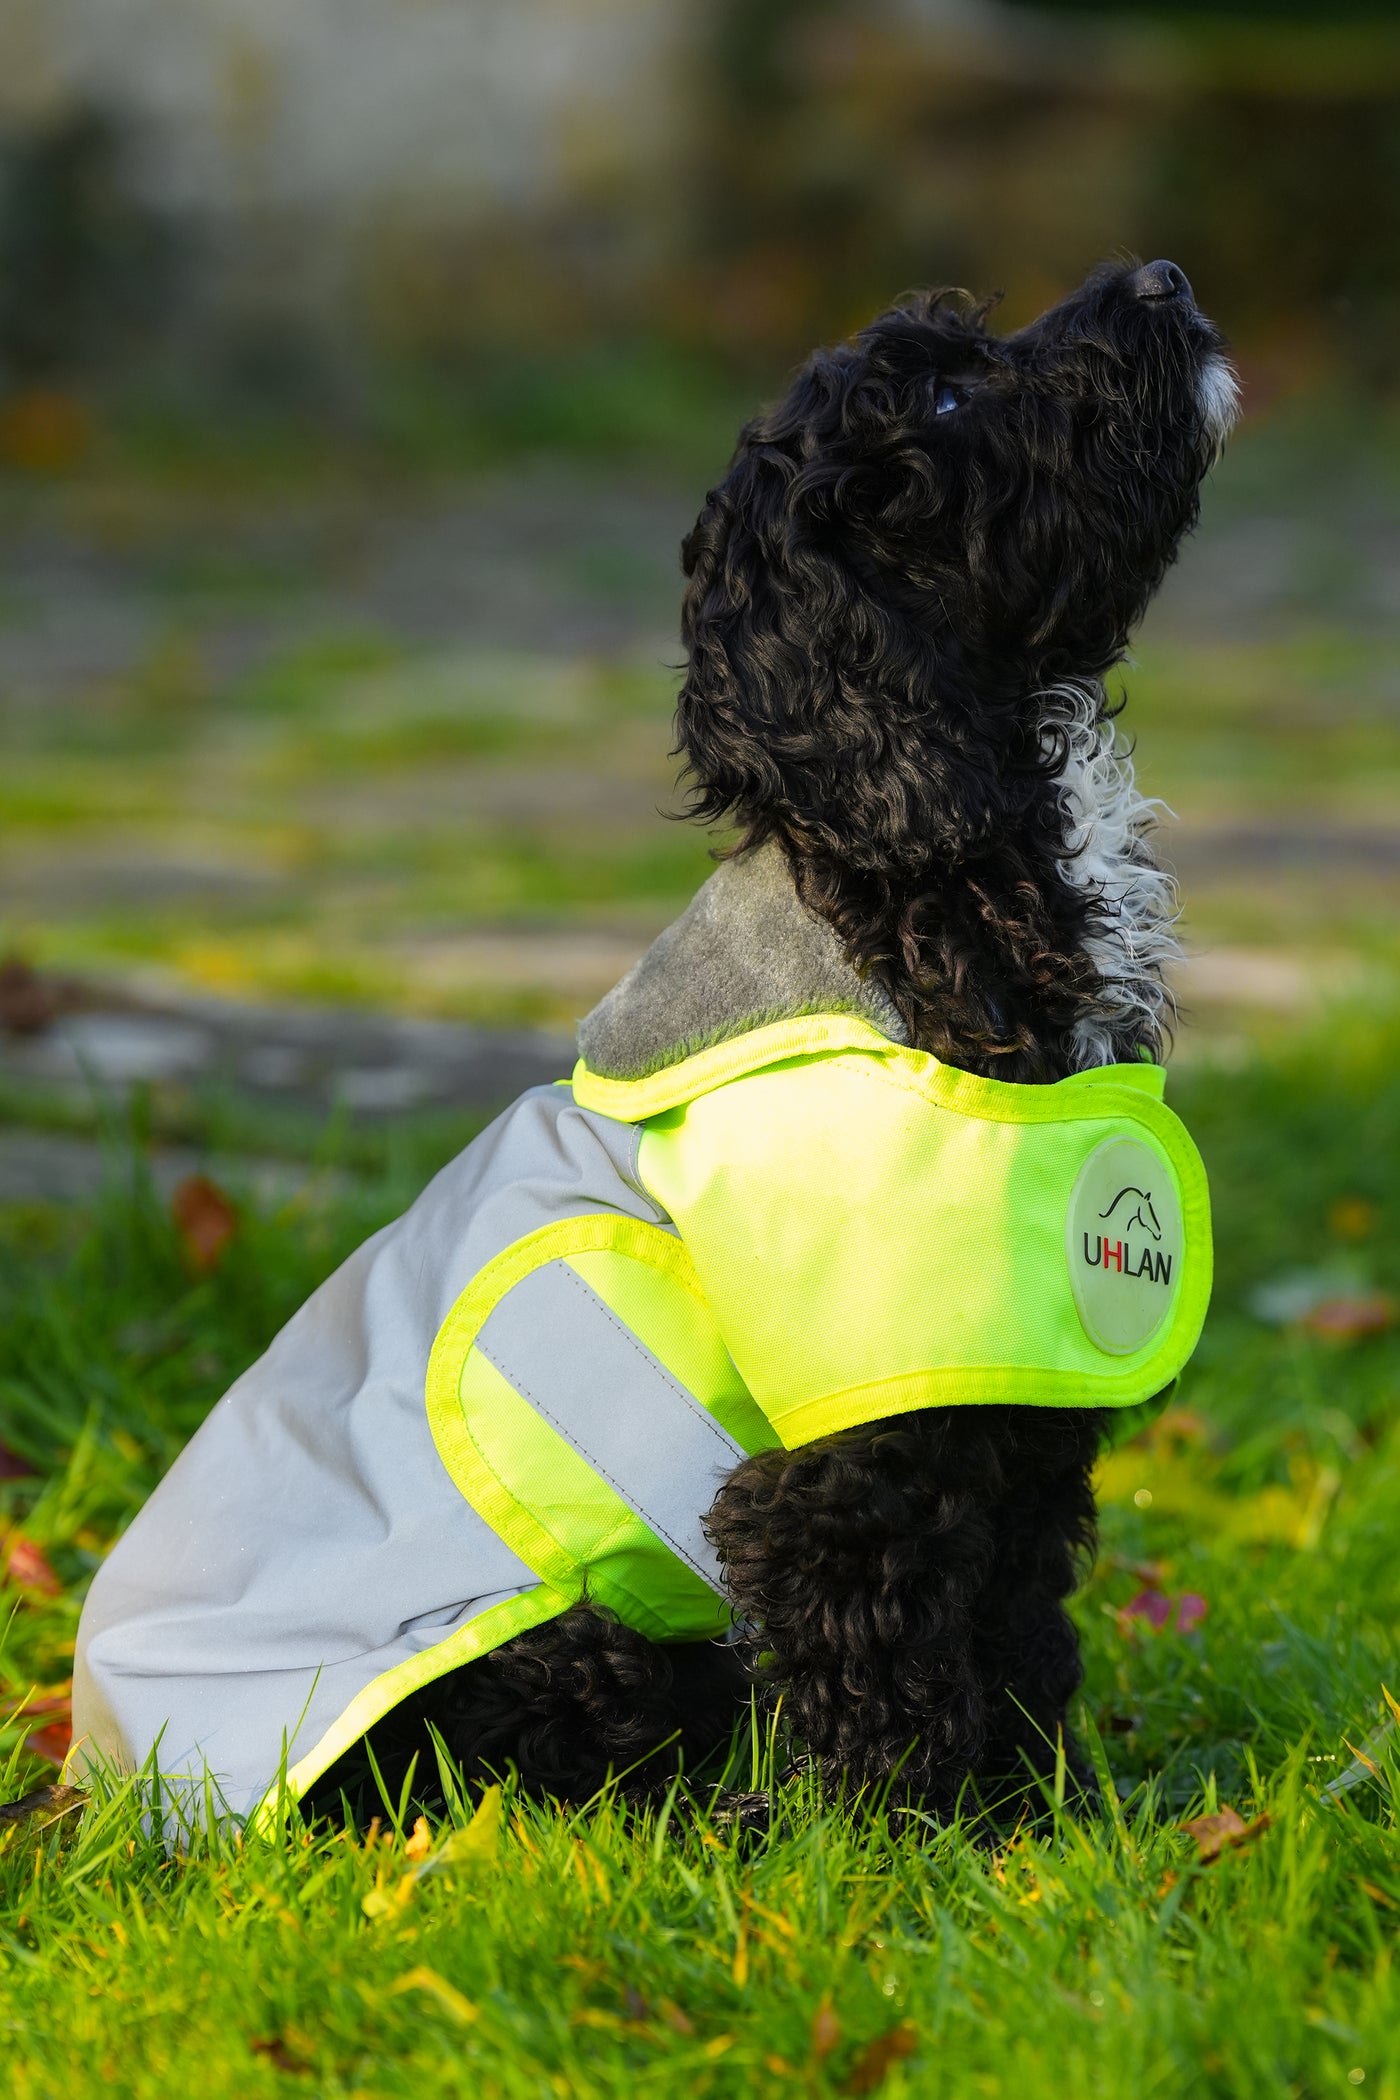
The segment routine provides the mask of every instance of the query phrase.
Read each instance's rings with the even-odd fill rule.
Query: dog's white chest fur
[[[1115,1060],[1125,1024],[1140,1023],[1145,1039],[1153,1042],[1173,999],[1162,973],[1182,952],[1176,932],[1177,903],[1174,879],[1153,861],[1146,840],[1163,805],[1139,794],[1130,756],[1117,747],[1112,722],[1103,718],[1103,695],[1098,687],[1066,683],[1046,694],[1046,736],[1064,749],[1059,778],[1068,852],[1061,866],[1066,879],[1098,902],[1085,945],[1103,983],[1097,1007],[1074,1024],[1075,1067],[1086,1070]]]

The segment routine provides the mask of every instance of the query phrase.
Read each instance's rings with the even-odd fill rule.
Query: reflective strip
[[[524,1276],[496,1305],[476,1336],[475,1346],[521,1396],[540,1414],[674,1553],[716,1591],[722,1591],[718,1557],[703,1533],[703,1518],[721,1482],[746,1455],[743,1449],[565,1261],[554,1260]]]

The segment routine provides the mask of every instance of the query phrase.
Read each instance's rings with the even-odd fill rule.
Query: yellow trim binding
[[[277,1789],[284,1801],[295,1801],[379,1721],[411,1695],[455,1669],[494,1651],[507,1641],[557,1615],[569,1602],[542,1583],[536,1588],[505,1599],[476,1616],[443,1641],[408,1658],[364,1687],[314,1746],[287,1773],[284,1787]],[[276,1820],[277,1796],[268,1795],[251,1818],[252,1828],[265,1829]]]
[[[798,1018],[757,1028],[742,1036],[704,1049],[647,1077],[634,1080],[613,1079],[591,1072],[581,1057],[571,1079],[577,1104],[626,1123],[645,1120],[773,1063],[830,1050],[865,1049],[888,1053],[898,1048],[871,1025],[854,1016],[826,1015]]]
[[[1148,1062],[1100,1067],[1074,1075],[1051,1086],[1029,1086],[980,1077],[944,1064],[930,1054],[894,1043],[871,1024],[853,1015],[814,1015],[771,1024],[703,1050],[642,1079],[616,1079],[592,1072],[581,1057],[571,1079],[577,1104],[625,1123],[644,1122],[727,1084],[781,1062],[848,1050],[872,1052],[925,1098],[961,1113],[991,1120],[1027,1123],[1063,1120],[1062,1093],[1058,1102],[1040,1099],[1066,1089],[1117,1087],[1129,1091],[1135,1112],[1144,1097],[1163,1099],[1165,1068]]]

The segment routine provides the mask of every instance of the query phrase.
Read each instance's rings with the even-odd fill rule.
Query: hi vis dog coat
[[[1152,1065],[1110,1066],[1043,1087],[975,1079],[895,1040],[898,1023],[842,964],[834,940],[758,858],[723,870],[587,1024],[573,1082],[529,1091],[326,1283],[215,1409],[100,1571],[82,1617],[75,1681],[75,1727],[91,1760],[131,1771],[153,1758],[173,1797],[245,1817],[282,1784],[295,1797],[406,1695],[587,1597],[656,1641],[722,1636],[730,1617],[703,1515],[741,1457],[933,1404],[1139,1406],[1173,1380],[1196,1343],[1210,1291],[1211,1250],[1205,1173]],[[719,980],[729,1013],[695,1013],[696,986]],[[664,1013],[680,1042],[651,1042]]]

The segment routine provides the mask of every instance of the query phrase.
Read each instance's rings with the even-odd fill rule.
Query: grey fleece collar
[[[771,1023],[814,1012],[858,1014],[895,1042],[906,1044],[909,1036],[895,1008],[875,986],[862,980],[846,959],[835,931],[800,902],[781,849],[772,843],[739,859],[724,862],[677,919],[579,1025],[579,1048],[591,1071],[606,1078],[639,1079],[700,1050]]]

